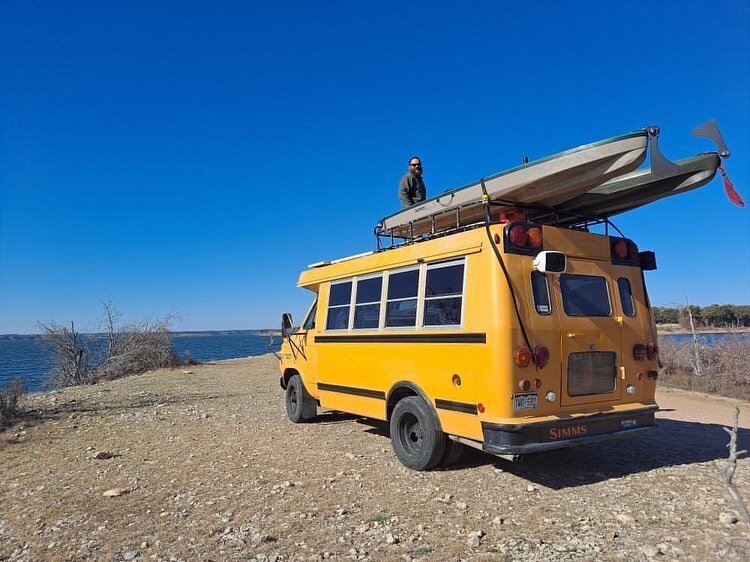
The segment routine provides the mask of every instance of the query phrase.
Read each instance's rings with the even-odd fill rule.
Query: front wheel
[[[295,423],[302,423],[313,420],[317,414],[317,406],[315,401],[305,388],[300,376],[298,375],[293,375],[288,382],[285,394],[286,411],[289,419]]]
[[[409,468],[416,470],[428,470],[436,466],[440,461],[443,455],[445,447],[445,437],[439,426],[439,422],[429,406],[424,400],[416,396],[409,396],[399,401],[394,408],[390,423],[390,432],[393,449],[400,461]]]

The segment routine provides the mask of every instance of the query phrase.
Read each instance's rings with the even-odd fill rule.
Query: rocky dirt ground
[[[385,426],[341,414],[324,412],[317,423],[296,426],[286,420],[274,357],[268,356],[152,373],[99,385],[29,396],[24,404],[33,414],[6,434],[6,444],[0,447],[0,560],[310,560],[333,559],[384,560],[748,560],[750,537],[726,491],[715,477],[726,456],[727,436],[720,425],[731,423],[731,402],[678,392],[660,392],[660,431],[645,437],[546,453],[513,464],[472,450],[456,467],[424,473],[409,471],[394,458]],[[750,459],[740,461],[734,482],[746,498],[750,499]],[[750,448],[750,404],[744,402],[740,448]]]

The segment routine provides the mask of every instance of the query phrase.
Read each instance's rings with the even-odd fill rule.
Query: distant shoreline
[[[194,331],[175,331],[171,332],[172,336],[180,338],[191,337],[202,337],[216,335],[250,335],[272,337],[281,337],[281,332],[274,329],[262,329],[260,330],[216,330]],[[709,327],[696,328],[695,332],[701,334],[732,333],[750,333],[750,327],[735,328]],[[685,328],[678,324],[657,324],[657,333],[662,335],[671,334],[691,334],[690,330]],[[34,339],[43,337],[43,334],[0,334],[0,340],[11,340]],[[94,337],[98,338],[102,337],[106,337],[106,333],[81,333],[82,336]]]

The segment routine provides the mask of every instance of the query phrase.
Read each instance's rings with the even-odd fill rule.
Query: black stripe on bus
[[[436,399],[436,408],[446,410],[448,410],[476,415],[477,415],[477,408],[475,404],[464,403],[440,399]]]
[[[318,383],[317,386],[319,390],[321,390],[371,398],[385,400],[385,392],[367,389],[354,387],[343,386],[325,383]]]
[[[315,336],[315,343],[426,343],[486,343],[486,333],[455,333],[439,334],[372,334],[354,335],[350,334],[344,335],[321,335]]]

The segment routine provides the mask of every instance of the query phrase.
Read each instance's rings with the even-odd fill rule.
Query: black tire
[[[445,451],[440,461],[439,465],[445,467],[455,465],[461,458],[466,448],[463,444],[446,437],[445,438]]]
[[[415,396],[409,396],[399,401],[394,408],[390,422],[390,432],[393,449],[400,461],[409,468],[420,471],[434,468],[442,458],[445,448],[445,437],[440,427],[439,422],[429,405],[422,398]]]
[[[289,419],[295,423],[304,423],[315,419],[317,412],[317,404],[307,391],[299,375],[294,375],[288,380],[285,396],[286,411]]]

